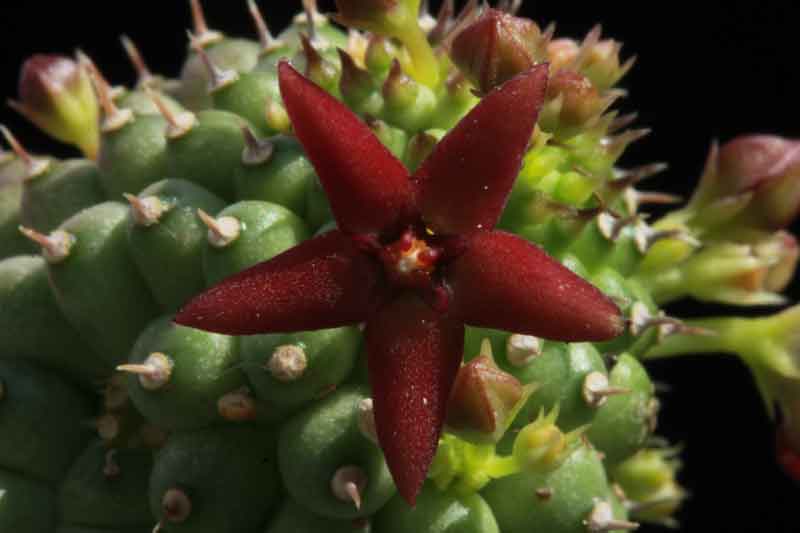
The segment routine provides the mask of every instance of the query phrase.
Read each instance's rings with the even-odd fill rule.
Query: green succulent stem
[[[431,88],[436,88],[440,83],[439,63],[428,41],[427,37],[418,24],[414,23],[397,36],[403,43],[407,49],[411,58],[411,75],[419,82]]]

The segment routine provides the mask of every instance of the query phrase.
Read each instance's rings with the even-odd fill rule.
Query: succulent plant
[[[177,78],[155,74],[131,38],[121,39],[138,79],[133,87],[113,86],[89,55],[35,55],[23,64],[14,108],[48,135],[80,149],[82,156],[69,159],[36,153],[4,125],[0,162],[0,530],[27,533],[370,531],[480,533],[626,531],[645,523],[674,526],[688,492],[679,482],[681,447],[656,435],[660,400],[649,362],[685,354],[732,353],[750,370],[775,428],[777,462],[800,482],[800,370],[797,305],[765,316],[674,317],[666,304],[684,298],[742,306],[783,305],[800,256],[791,228],[800,204],[800,141],[773,135],[744,135],[712,148],[693,195],[682,208],[670,194],[638,189],[640,181],[664,170],[657,162],[629,168],[619,161],[627,147],[648,133],[615,106],[634,61],[596,27],[576,41],[519,15],[520,2],[443,4],[435,15],[419,0],[336,0],[337,14],[322,14],[313,0],[304,0],[290,26],[275,35],[255,1],[241,2],[256,31],[246,39],[213,30],[199,0],[191,0],[187,56]],[[642,208],[663,203],[656,218]]]

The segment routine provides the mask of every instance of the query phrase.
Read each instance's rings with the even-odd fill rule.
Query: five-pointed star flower
[[[234,335],[319,329],[366,322],[365,341],[379,442],[401,495],[413,505],[432,461],[444,421],[448,398],[463,355],[464,324],[487,327],[567,341],[606,340],[620,334],[625,324],[617,307],[606,296],[523,238],[493,229],[503,209],[529,143],[547,85],[548,65],[534,67],[487,94],[441,141],[413,175],[376,138],[366,124],[341,103],[283,62],[279,67],[281,93],[296,134],[318,174],[331,205],[338,229],[311,239],[271,259],[231,277],[190,301],[175,317],[178,324]]]

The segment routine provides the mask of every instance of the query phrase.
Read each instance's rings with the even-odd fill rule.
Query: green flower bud
[[[11,106],[46,133],[59,140],[79,147],[88,157],[93,158],[96,154],[99,144],[98,118],[99,106],[89,78],[83,69],[74,61],[68,57],[56,55],[34,55],[25,62],[21,70],[18,89],[19,101],[8,102]]]
[[[614,467],[610,474],[625,495],[627,504],[631,511],[631,517],[637,520],[668,525],[675,525],[673,517],[688,494],[678,483],[676,476],[681,467],[681,463],[676,457],[679,450],[672,448],[666,449],[644,449]]]

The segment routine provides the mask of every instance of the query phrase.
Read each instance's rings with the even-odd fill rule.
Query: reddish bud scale
[[[69,58],[64,56],[39,54],[33,56],[24,63],[20,73],[18,89],[20,99],[25,106],[35,109],[45,109],[51,107],[53,97],[63,91],[68,91],[74,86],[80,83],[81,72],[77,64]]]
[[[454,384],[449,403],[447,417],[447,427],[457,430],[473,430],[486,435],[494,434],[506,421],[509,414],[523,395],[523,386],[514,376],[499,369],[489,356],[479,356],[460,368]]]
[[[490,8],[484,11],[481,17],[458,34],[452,44],[451,57],[456,64],[479,89],[484,93],[532,67],[536,62],[536,49],[541,37],[541,31],[533,21],[516,17],[502,11]]]

